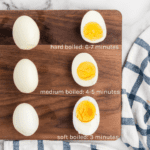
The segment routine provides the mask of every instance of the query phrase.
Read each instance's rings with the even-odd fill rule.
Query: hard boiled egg
[[[78,100],[78,101],[75,105],[73,112],[73,124],[76,131],[80,134],[86,135],[90,135],[94,133],[97,129],[99,125],[100,121],[100,114],[98,105],[95,99],[91,97],[87,96],[85,96]]]
[[[15,67],[13,74],[13,77],[14,83],[18,90],[23,93],[29,93],[33,92],[36,88],[38,84],[38,74],[37,69],[33,62],[28,59],[23,59],[19,61]]]
[[[95,11],[88,11],[84,16],[81,23],[81,30],[80,28],[82,38],[86,41],[90,43],[98,43],[103,41],[106,37],[107,31],[105,22],[103,18],[99,12]]]
[[[87,87],[94,85],[97,81],[98,79],[98,69],[97,64],[93,57],[90,54],[86,53],[81,53],[77,55],[74,59],[72,65],[72,75],[76,83],[80,85],[80,86]]]
[[[38,44],[40,37],[40,32],[38,27],[36,23],[31,17],[27,16],[20,16],[15,22],[13,26],[13,38],[16,45],[21,49],[25,50],[29,50],[33,48]]]
[[[21,103],[23,104],[18,105],[15,110],[13,114],[13,123],[14,127],[17,131],[25,136],[30,136],[35,133],[38,128],[39,124],[39,120],[38,115],[34,108],[29,104],[25,103]]]

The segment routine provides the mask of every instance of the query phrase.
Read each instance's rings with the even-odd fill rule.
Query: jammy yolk
[[[90,80],[95,77],[96,71],[96,69],[93,63],[89,62],[83,62],[78,66],[77,71],[77,73],[80,79],[85,80]]]
[[[99,39],[103,37],[103,32],[102,28],[98,23],[94,22],[90,22],[88,23],[84,26],[83,32],[84,36],[84,37],[92,41],[98,40]]]
[[[80,103],[79,104],[77,107],[76,112],[76,117],[82,122],[89,122],[93,119],[94,119],[96,113],[96,109],[93,103],[89,101],[85,100]]]

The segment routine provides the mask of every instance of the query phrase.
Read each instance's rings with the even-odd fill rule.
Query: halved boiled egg
[[[86,53],[81,53],[77,55],[74,59],[72,65],[72,75],[76,83],[80,85],[80,86],[87,87],[94,85],[97,81],[98,79],[98,69],[97,64],[93,57],[90,54]]]
[[[95,99],[91,97],[87,96],[85,96],[78,100],[78,101],[75,105],[73,112],[73,124],[75,129],[79,134],[88,135],[92,135],[97,129],[99,125],[100,121],[100,114],[98,105]]]
[[[84,16],[81,23],[81,35],[84,40],[90,43],[98,43],[102,41],[106,38],[107,31],[105,22],[103,18],[99,12],[95,11],[88,11]]]

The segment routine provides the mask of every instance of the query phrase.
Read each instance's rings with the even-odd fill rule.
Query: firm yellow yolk
[[[83,101],[80,103],[79,104],[77,107],[76,112],[76,117],[82,122],[89,122],[93,119],[94,119],[96,113],[96,109],[93,103],[89,101],[85,100],[86,101]]]
[[[77,71],[77,73],[80,79],[85,80],[90,80],[95,77],[96,71],[96,69],[93,63],[89,62],[83,62],[78,66]]]
[[[94,22],[90,22],[88,23],[84,26],[83,32],[84,36],[84,37],[92,41],[98,40],[99,39],[103,37],[103,32],[102,28],[98,23]]]

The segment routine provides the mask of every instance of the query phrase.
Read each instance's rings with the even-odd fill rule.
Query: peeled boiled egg
[[[28,59],[23,59],[19,61],[16,65],[13,73],[13,77],[14,83],[18,90],[23,93],[29,93],[33,92],[36,88],[38,84],[38,74],[37,69],[33,62]]]
[[[81,53],[77,55],[74,59],[72,63],[72,75],[76,83],[80,85],[80,86],[87,87],[94,85],[97,82],[98,78],[98,69],[97,64],[93,57],[90,54],[86,53]]]
[[[21,103],[23,104],[18,105],[15,110],[13,114],[13,123],[14,127],[17,131],[25,136],[30,136],[35,133],[38,128],[39,124],[39,120],[38,115],[34,108],[29,104],[25,103]]]
[[[29,50],[37,46],[38,43],[40,38],[40,32],[38,27],[36,23],[31,17],[27,16],[20,16],[15,22],[13,26],[13,38],[16,45],[21,49],[25,50]]]
[[[84,16],[81,23],[81,35],[83,39],[87,42],[92,43],[98,43],[102,41],[106,38],[107,31],[105,22],[103,18],[99,12],[95,11],[88,11]]]
[[[87,96],[85,96],[78,100],[78,101],[75,105],[73,112],[73,124],[75,129],[79,134],[88,135],[92,135],[97,129],[99,125],[100,121],[100,114],[98,105],[95,99],[91,97]]]

